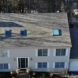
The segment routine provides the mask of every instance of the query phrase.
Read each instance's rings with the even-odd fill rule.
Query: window
[[[27,36],[27,30],[20,30],[20,35],[23,36]]]
[[[38,56],[47,56],[48,54],[48,50],[46,49],[38,49]]]
[[[9,50],[0,50],[0,57],[9,57],[10,55]]]
[[[66,49],[56,49],[56,56],[65,56],[66,54]]]
[[[55,62],[55,68],[64,68],[65,67],[65,63],[63,62]]]
[[[47,62],[39,62],[37,67],[40,68],[47,68]]]
[[[9,63],[3,63],[5,64],[0,64],[0,69],[9,69],[8,64]]]
[[[61,30],[59,29],[54,29],[52,30],[53,36],[57,36],[61,35]]]
[[[11,35],[11,30],[5,30],[5,37],[10,37]]]

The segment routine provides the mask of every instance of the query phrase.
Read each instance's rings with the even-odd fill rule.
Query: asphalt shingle
[[[78,59],[78,28],[70,28],[70,32],[72,45],[70,56],[71,59]]]
[[[49,47],[62,46],[66,47],[66,46],[70,47],[71,46],[71,42],[70,38],[69,29],[67,17],[67,14],[65,13],[41,13],[33,14],[35,13],[29,14],[18,14],[10,13],[12,14],[6,13],[2,14],[0,14],[0,47],[31,47],[29,46],[33,47],[36,46],[40,47],[44,46],[42,47]],[[52,33],[52,29],[55,28],[61,29],[62,33],[62,35],[60,36],[53,36]],[[9,29],[12,30],[12,36],[10,37],[5,37],[4,33],[5,31],[5,29]],[[27,31],[27,36],[21,37],[20,34],[20,29],[26,29]]]

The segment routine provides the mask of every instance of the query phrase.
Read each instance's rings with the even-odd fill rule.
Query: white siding
[[[37,70],[37,63],[35,63],[35,67]]]
[[[38,50],[36,48],[36,56],[38,56]]]
[[[53,62],[53,68],[55,68],[55,62]]]

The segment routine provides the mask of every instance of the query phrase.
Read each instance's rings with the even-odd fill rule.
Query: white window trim
[[[10,57],[10,51],[9,50],[2,50],[3,52],[1,52],[2,53],[2,56],[0,56],[0,57]],[[6,56],[3,56],[4,53],[6,54]],[[4,52],[5,51],[5,52]]]
[[[1,64],[3,64],[3,69],[1,70],[6,70],[10,69],[10,64],[8,63],[0,63]],[[8,64],[8,69],[4,69],[4,64]]]
[[[50,49],[48,49],[48,56],[50,56]]]
[[[64,62],[64,68],[67,68],[67,64],[68,63]],[[55,62],[56,63],[55,61],[54,66],[55,66]],[[60,66],[59,68],[61,68]],[[59,61],[59,63],[60,63],[60,62]],[[54,67],[54,68],[55,68],[55,67]]]
[[[65,51],[65,55],[63,56],[68,56],[67,55],[68,52],[66,48],[63,48],[67,51]],[[62,56],[60,52],[60,55],[58,56]],[[55,51],[55,55],[56,57],[56,53]]]
[[[11,66],[9,62],[8,67],[8,69],[11,69]]]
[[[38,64],[39,62],[38,62],[35,64],[35,67],[36,69],[38,68],[39,70],[40,68],[38,68]],[[49,68],[49,62],[46,62],[47,63],[47,68]],[[42,61],[41,63],[43,63]],[[41,68],[42,69],[42,68]]]
[[[10,57],[10,51],[8,49],[7,52],[8,57]]]
[[[35,66],[36,70],[38,67],[37,66],[38,64],[36,62]]]
[[[49,68],[49,61],[47,64],[47,68]]]
[[[69,54],[68,49],[69,48],[66,48],[66,56],[69,56],[68,52]]]
[[[54,49],[53,52],[53,56],[56,56],[56,49]]]
[[[50,56],[50,49],[47,49],[48,53],[47,51],[47,56]],[[36,49],[36,58],[38,55],[38,49]],[[45,55],[44,57],[46,57]],[[42,50],[43,52],[43,49]],[[42,56],[41,55],[41,57],[42,57]]]
[[[65,62],[65,67],[63,68],[68,68],[67,62]]]

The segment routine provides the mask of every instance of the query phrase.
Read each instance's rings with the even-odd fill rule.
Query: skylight
[[[52,29],[52,32],[54,36],[59,36],[60,34],[60,30],[58,29]]]

